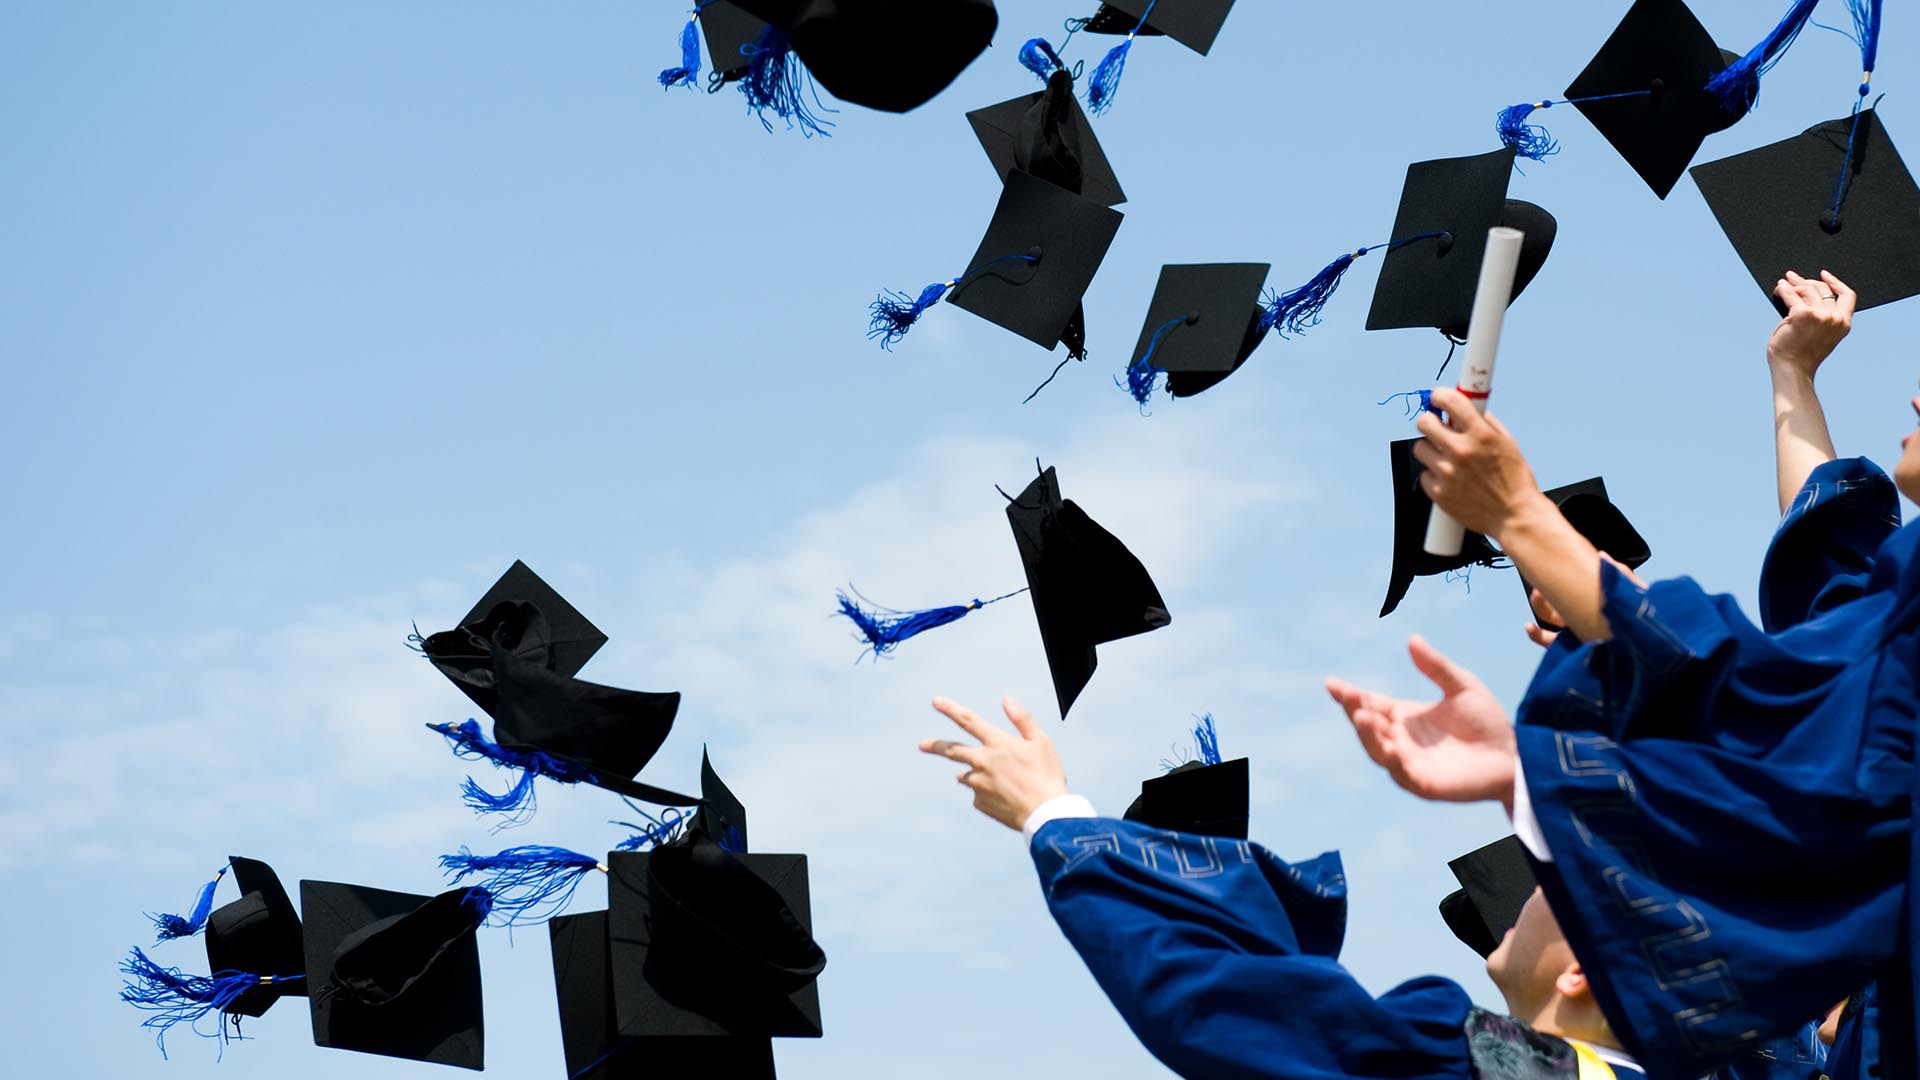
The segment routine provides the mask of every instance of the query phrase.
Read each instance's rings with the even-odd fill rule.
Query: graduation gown
[[[1528,799],[1553,861],[1535,869],[1614,1029],[1657,1080],[1691,1080],[1806,1022],[1882,974],[1897,974],[1899,1005],[1882,1011],[1909,1054],[1913,1027],[1906,934],[1909,923],[1913,737],[1920,644],[1920,530],[1899,527],[1891,480],[1863,458],[1817,468],[1790,508],[1769,550],[1761,589],[1765,628],[1750,623],[1730,597],[1709,595],[1687,577],[1639,588],[1608,564],[1600,568],[1611,641],[1550,649],[1520,707],[1516,732]]]
[[[1337,852],[1293,865],[1246,841],[1170,832],[1135,822],[1098,818],[1064,818],[1045,823],[1034,836],[1032,852],[1051,913],[1123,1018],[1151,1053],[1182,1077],[1221,1080],[1557,1080],[1594,1074],[1592,1052],[1472,1006],[1463,988],[1441,977],[1417,977],[1375,998],[1337,962],[1345,931],[1345,881]],[[1613,1071],[1622,1079],[1642,1075],[1621,1065]]]

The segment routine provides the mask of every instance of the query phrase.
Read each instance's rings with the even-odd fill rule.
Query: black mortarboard
[[[1107,0],[1082,28],[1087,32],[1106,34],[1130,34],[1146,18],[1146,25],[1138,31],[1140,36],[1165,34],[1203,55],[1209,52],[1233,5],[1234,0]]]
[[[1604,480],[1597,477],[1544,492],[1579,533],[1600,550],[1631,569],[1636,569],[1651,558],[1650,546],[1626,517],[1609,499]],[[1523,592],[1531,598],[1531,584],[1522,576],[1521,581]],[[1561,629],[1542,623],[1548,630]]]
[[[1056,69],[1048,78],[1049,88],[967,113],[968,120],[1001,180],[1014,170],[1027,172],[1108,207],[1126,202],[1126,197],[1087,117],[1073,94],[1071,74]]]
[[[1415,577],[1443,574],[1475,565],[1488,566],[1503,565],[1501,555],[1486,538],[1477,533],[1467,532],[1459,555],[1453,556],[1436,556],[1425,551],[1424,542],[1432,504],[1419,483],[1421,468],[1411,452],[1420,439],[1396,440],[1389,445],[1394,504],[1392,566],[1388,591],[1380,613],[1382,618],[1396,609]]]
[[[1856,132],[1851,116],[1822,123],[1795,137],[1692,169],[1693,176],[1736,252],[1777,310],[1785,312],[1772,289],[1789,269],[1816,280],[1821,270],[1831,271],[1856,291],[1860,311],[1920,294],[1920,192],[1874,109],[1861,109]]]
[[[691,1037],[628,1038],[619,1034],[607,911],[560,916],[549,922],[552,959],[567,1073],[570,1080],[633,1080],[663,1076],[707,1076],[732,1080],[772,1080],[775,1073],[770,1039]]]
[[[1087,198],[1018,170],[1009,171],[997,208],[966,275],[956,281],[947,294],[951,303],[1051,350],[1058,343],[1105,257],[1124,215],[1094,199]]]
[[[713,768],[707,750],[703,748],[701,779],[702,800],[695,825],[727,850],[739,853],[748,851],[748,829],[746,812],[742,803],[721,779]]]
[[[812,936],[805,855],[731,854],[697,829],[681,840],[647,853],[614,852],[609,855],[611,944],[618,1030],[627,1036],[776,1036],[819,1037],[822,1033],[817,977],[827,960]]]
[[[1045,468],[1006,509],[1022,559],[1062,718],[1090,679],[1098,663],[1094,646],[1166,626],[1171,621],[1166,606],[1143,565],[1110,533],[1096,523],[1071,501],[1063,500],[1054,468]]]
[[[1124,818],[1157,828],[1200,835],[1246,839],[1248,834],[1249,798],[1249,763],[1246,757],[1209,765],[1194,760],[1142,783],[1141,793],[1126,810]]]
[[[1457,937],[1484,957],[1490,954],[1514,925],[1537,883],[1523,846],[1516,836],[1509,836],[1450,861],[1449,866],[1463,889],[1441,901],[1441,913]]]
[[[710,0],[699,6],[698,23],[703,34],[712,69],[724,83],[741,78],[751,62],[750,52],[760,41],[768,26],[765,20],[749,13],[728,0]]]
[[[301,919],[272,868],[262,861],[231,856],[230,865],[241,897],[212,911],[205,927],[205,943],[210,973],[245,972],[273,978],[245,991],[223,1008],[229,1014],[258,1018],[282,996],[308,996],[306,979],[289,977],[305,973]]]
[[[1707,137],[1730,126],[1744,114],[1731,114],[1706,84],[1738,56],[1720,49],[1683,0],[1636,0],[1586,68],[1565,91],[1565,95],[1662,200],[1667,197]]]
[[[305,953],[314,1037],[316,1045],[482,1070],[484,1050],[482,988],[475,930],[485,918],[491,901],[483,889],[454,889],[431,898],[333,882],[301,881],[302,909],[305,916]]]
[[[906,112],[926,102],[948,86],[991,42],[998,20],[992,0],[813,0],[734,0],[740,7],[788,31],[793,49],[819,84],[841,100],[884,111]]]
[[[697,800],[633,780],[652,758],[670,732],[680,699],[678,692],[648,692],[620,689],[566,677],[497,651],[495,673],[501,691],[494,736],[501,746],[523,752],[538,752],[590,771],[593,784],[642,800],[667,805],[689,805]]]
[[[453,629],[425,637],[420,646],[431,662],[482,709],[491,712],[496,696],[492,673],[493,643],[525,660],[567,677],[576,674],[607,641],[606,636],[523,562],[516,560]]]
[[[1265,336],[1264,310],[1258,298],[1271,266],[1263,263],[1164,265],[1128,368],[1128,388],[1142,405],[1151,394],[1153,379],[1160,370],[1168,373],[1168,391],[1175,397],[1191,396],[1213,386],[1237,369]]]
[[[1367,324],[1367,330],[1432,327],[1463,338],[1467,330],[1490,229],[1505,224],[1527,233],[1513,294],[1516,299],[1543,265],[1557,232],[1552,216],[1536,205],[1505,199],[1516,151],[1511,147],[1480,155],[1410,164],[1392,234],[1392,245],[1383,260]]]

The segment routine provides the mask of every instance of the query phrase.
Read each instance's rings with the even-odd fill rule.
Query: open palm
[[[1452,663],[1420,637],[1411,638],[1409,651],[1415,665],[1443,691],[1438,703],[1387,698],[1336,679],[1327,680],[1328,691],[1345,710],[1370,758],[1387,770],[1399,787],[1421,798],[1442,801],[1511,801],[1514,780],[1515,742],[1510,722],[1496,699],[1472,673]]]

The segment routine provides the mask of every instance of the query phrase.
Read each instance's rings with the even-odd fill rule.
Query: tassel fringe
[[[906,293],[889,290],[881,293],[870,306],[869,340],[878,340],[883,350],[891,351],[892,346],[902,340],[924,313],[942,299],[954,282],[944,282],[927,285],[917,297],[910,299]]]
[[[741,92],[765,129],[771,133],[773,126],[766,116],[769,111],[784,121],[789,129],[798,126],[807,138],[831,135],[826,129],[835,125],[814,115],[813,109],[832,112],[819,102],[818,95],[812,88],[804,66],[793,53],[786,33],[770,25],[755,45],[748,48],[751,61],[740,83]]]
[[[203,929],[211,913],[213,897],[219,883],[230,868],[223,865],[214,878],[203,886],[188,916],[163,913],[149,915],[157,931],[156,944],[196,935]]]
[[[589,872],[606,869],[598,858],[561,848],[536,845],[512,847],[492,855],[476,855],[463,845],[457,854],[440,856],[440,864],[453,885],[482,874],[477,892],[486,895],[486,911],[479,916],[499,927],[545,921],[565,910],[578,886]],[[471,892],[467,899],[478,905]]]
[[[658,79],[663,88],[670,89],[677,86],[685,86],[692,90],[701,70],[698,25],[699,13],[697,9],[687,21],[681,32],[679,40],[682,58],[680,66],[660,71]]]
[[[1210,713],[1199,718],[1193,730],[1196,747],[1201,764],[1209,766],[1221,764],[1222,760],[1213,719]]]
[[[1753,49],[1711,79],[1705,88],[1717,96],[1726,110],[1736,115],[1744,114],[1756,104],[1760,80],[1779,60],[1793,43],[1810,18],[1818,0],[1796,0],[1777,26]]]
[[[301,974],[265,977],[250,973],[226,972],[208,976],[187,975],[179,969],[159,966],[136,947],[118,968],[127,977],[119,997],[125,1002],[151,1014],[141,1025],[155,1032],[156,1043],[165,1059],[164,1036],[176,1025],[186,1023],[197,1036],[220,1039],[223,1045],[230,1036],[224,1021],[214,1032],[200,1031],[197,1023],[208,1015],[220,1013],[244,992],[263,984],[303,978]]]
[[[1552,101],[1513,105],[1501,110],[1497,119],[1497,131],[1503,144],[1514,147],[1518,156],[1529,160],[1542,161],[1559,152],[1559,145],[1544,126],[1527,122],[1534,111],[1552,107]]]
[[[485,760],[500,768],[519,770],[521,774],[507,791],[498,795],[488,792],[469,776],[462,785],[463,802],[478,813],[496,813],[509,815],[501,827],[523,824],[536,813],[535,780],[542,775],[559,783],[572,784],[590,780],[589,774],[547,754],[537,752],[525,753],[508,749],[486,738],[480,731],[477,721],[469,719],[459,724],[427,724],[429,728],[441,734],[451,742],[456,756],[467,760]]]

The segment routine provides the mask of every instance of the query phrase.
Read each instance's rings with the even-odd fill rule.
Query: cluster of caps
[[[284,996],[307,997],[317,1045],[475,1069],[485,1064],[478,928],[547,921],[568,1075],[604,1080],[659,1071],[773,1078],[772,1038],[821,1036],[818,978],[826,957],[812,936],[806,855],[749,853],[746,808],[704,759],[699,797],[685,796],[634,779],[667,737],[680,697],[604,687],[575,677],[607,638],[529,568],[517,561],[455,629],[416,639],[431,662],[495,721],[491,740],[474,725],[438,725],[461,753],[521,773],[509,796],[491,796],[469,779],[468,805],[526,820],[535,779],[586,784],[657,805],[698,807],[690,816],[669,808],[604,857],[530,844],[479,857],[466,850],[439,859],[457,886],[430,897],[328,881],[301,881],[298,910],[266,863],[235,857],[204,887],[190,916],[155,916],[163,941],[205,933],[208,976],[156,964],[137,948],[125,963],[123,999],[145,1011],[159,1038],[180,1022],[223,1039]],[[560,915],[581,879],[597,871],[609,880],[606,911]],[[211,901],[229,871],[243,895],[216,909]]]

